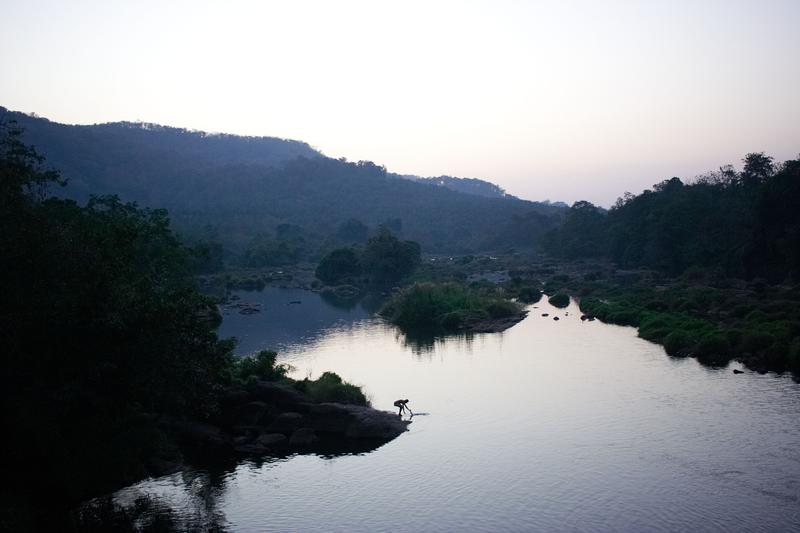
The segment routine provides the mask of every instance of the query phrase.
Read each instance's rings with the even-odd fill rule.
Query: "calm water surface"
[[[275,345],[299,378],[332,370],[365,388],[375,407],[390,410],[394,399],[407,397],[416,415],[407,433],[368,454],[331,457],[307,455],[263,462],[246,461],[223,473],[192,471],[143,482],[116,494],[122,503],[142,493],[160,496],[184,517],[214,523],[232,531],[417,531],[800,531],[800,387],[788,378],[701,367],[696,361],[670,359],[660,347],[637,338],[635,329],[580,321],[577,306],[558,311],[542,301],[525,320],[504,333],[449,338],[426,345],[411,342],[361,308],[334,309],[313,294],[276,293],[271,297],[304,302],[280,308],[296,314],[303,333],[291,339],[265,322],[266,315],[226,315],[221,334],[243,336],[242,352]],[[254,300],[253,293],[242,293],[244,299]]]

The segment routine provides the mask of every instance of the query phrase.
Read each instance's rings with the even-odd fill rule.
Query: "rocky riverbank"
[[[373,449],[395,438],[407,430],[408,421],[401,420],[396,414],[363,406],[334,403],[317,403],[288,385],[274,382],[258,381],[246,386],[228,389],[220,397],[220,413],[206,421],[182,420],[163,416],[158,422],[158,427],[176,443],[179,454],[173,449],[152,459],[148,467],[153,474],[163,474],[179,470],[185,462],[226,461],[240,457],[319,452],[360,452]]]

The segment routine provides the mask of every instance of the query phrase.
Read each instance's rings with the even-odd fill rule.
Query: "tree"
[[[767,156],[762,152],[757,153],[748,153],[743,160],[744,166],[741,176],[742,182],[745,186],[756,186],[762,183],[775,173],[774,158]]]
[[[340,248],[332,251],[323,258],[318,265],[315,272],[316,277],[328,285],[334,285],[339,284],[348,279],[358,277],[361,273],[361,265],[359,257],[356,251],[351,248]]]
[[[381,228],[376,236],[370,238],[365,247],[362,259],[363,270],[369,277],[370,281],[380,284],[395,282],[412,273],[421,261],[421,255],[420,246],[414,241],[400,241],[387,228]]]

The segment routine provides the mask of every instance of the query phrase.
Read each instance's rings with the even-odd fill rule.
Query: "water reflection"
[[[94,499],[81,506],[73,515],[77,531],[95,532],[118,531],[147,531],[158,532],[203,531],[210,532],[227,531],[225,513],[219,508],[220,496],[226,492],[226,478],[232,471],[206,471],[189,469],[155,481],[147,481],[122,490],[112,495]]]
[[[191,484],[182,478],[168,477],[139,484],[135,489],[173,504],[173,510],[203,515],[198,522],[235,531],[576,531],[796,531],[800,496],[800,387],[784,376],[731,373],[732,367],[717,369],[701,365],[694,359],[670,359],[661,347],[638,338],[634,329],[580,320],[576,307],[559,310],[541,302],[537,311],[504,333],[438,337],[406,336],[377,319],[367,317],[331,328],[307,342],[296,338],[279,360],[295,365],[294,378],[333,370],[350,382],[363,385],[377,408],[391,410],[394,399],[409,398],[412,410],[431,414],[412,418],[411,430],[376,450],[359,455],[299,455],[261,462],[245,461],[223,472],[209,498],[183,495]]]
[[[442,347],[446,344],[458,346],[461,350],[471,351],[473,343],[475,339],[475,334],[471,332],[460,332],[444,334],[434,330],[426,330],[422,329],[412,330],[402,330],[395,328],[394,330],[395,340],[404,347],[410,349],[415,356],[433,355],[436,351],[438,347]]]
[[[380,302],[374,297],[365,296],[358,299],[342,299],[335,296],[299,289],[284,289],[268,287],[261,291],[233,291],[231,295],[232,301],[222,307],[223,321],[218,331],[221,337],[237,337],[236,355],[244,355],[263,349],[271,349],[282,353],[291,345],[311,343],[325,336],[332,330],[336,330],[372,316]]]

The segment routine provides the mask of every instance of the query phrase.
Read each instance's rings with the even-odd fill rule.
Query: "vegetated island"
[[[384,306],[380,312],[387,320],[406,331],[459,332],[501,332],[522,320],[528,314],[523,305],[508,298],[502,288],[489,284],[427,283],[423,282],[414,284],[398,291]]]

